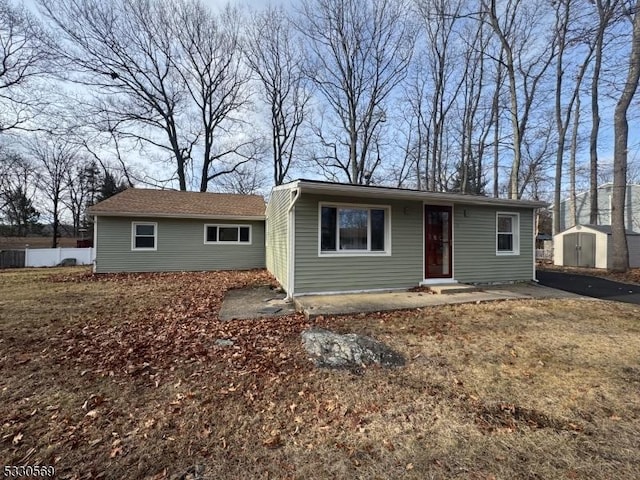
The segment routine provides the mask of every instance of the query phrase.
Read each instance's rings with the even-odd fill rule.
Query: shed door
[[[577,232],[575,233],[567,234],[563,236],[563,248],[564,266],[595,267],[595,233]]]
[[[578,233],[571,233],[563,236],[563,257],[565,266],[578,266]]]
[[[579,238],[578,262],[578,266],[583,267],[595,267],[595,237],[596,237],[594,233],[586,233],[582,232],[578,234]]]
[[[425,278],[452,278],[452,208],[449,206],[441,206],[425,205],[424,235],[425,255]]]

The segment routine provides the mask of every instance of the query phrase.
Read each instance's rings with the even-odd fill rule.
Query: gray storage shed
[[[554,264],[560,266],[571,266],[607,269],[611,267],[613,250],[611,231],[611,226],[605,225],[576,225],[554,236]],[[627,239],[629,254],[629,263],[632,268],[640,267],[640,233],[627,232]]]

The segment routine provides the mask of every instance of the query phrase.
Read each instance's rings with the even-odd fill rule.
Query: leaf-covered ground
[[[217,317],[223,295],[230,288],[274,283],[265,271],[94,276],[80,268],[0,271],[0,455],[5,465],[55,465],[58,478],[441,478],[488,479],[535,478],[640,479],[640,312],[636,306],[595,301],[514,301],[320,319],[322,325],[339,331],[365,333],[386,342],[407,356],[407,367],[387,371],[371,367],[360,374],[314,370],[302,351],[298,334],[309,326],[301,315],[255,320],[220,322]],[[231,347],[216,340],[232,340]]]

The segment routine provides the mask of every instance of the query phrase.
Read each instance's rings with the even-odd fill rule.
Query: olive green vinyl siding
[[[423,278],[423,235],[422,202],[387,200],[381,201],[374,198],[325,196],[302,194],[295,206],[295,285],[294,294],[398,288],[416,287]],[[353,256],[343,255],[325,256],[319,255],[318,241],[318,219],[320,202],[335,204],[353,204],[391,206],[391,255],[363,256]]]
[[[533,209],[519,209],[458,205],[454,205],[454,266],[453,273],[456,280],[463,283],[492,283],[531,280],[533,276]],[[519,255],[496,255],[496,215],[497,211],[508,213],[519,213],[519,234],[520,242]]]
[[[198,271],[265,268],[264,228],[264,221],[231,221],[148,218],[98,217],[96,260],[96,273],[119,272],[186,271]],[[222,245],[218,244],[204,244],[204,224],[234,224],[251,225],[251,244]],[[157,249],[153,251],[132,251],[132,224],[134,222],[157,222]]]
[[[268,238],[267,238],[266,261],[267,268],[276,278],[284,289],[288,291],[289,240],[288,231],[288,210],[291,200],[291,189],[278,189],[272,191],[266,212],[268,225],[267,232]]]

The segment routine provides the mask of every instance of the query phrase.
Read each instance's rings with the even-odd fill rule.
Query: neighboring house
[[[96,272],[239,269],[266,266],[290,296],[303,294],[398,289],[435,283],[500,283],[535,279],[534,211],[545,203],[455,194],[299,180],[273,188],[266,210],[260,197],[222,194],[130,189],[92,207],[90,213],[96,217]]]
[[[90,207],[89,212],[94,218],[94,246],[96,250],[95,271],[99,273],[112,272],[188,271],[265,268],[264,234],[265,230],[265,204],[262,196],[141,189],[131,188]]]
[[[625,199],[625,229],[635,232],[640,232],[640,185],[630,184],[627,187]],[[611,201],[613,188],[613,184],[608,183],[598,187],[598,219],[597,224],[602,225],[611,225]],[[590,193],[587,191],[576,195],[576,207],[577,225],[586,225],[590,224]],[[570,215],[570,204],[569,199],[565,199],[560,204],[560,232],[574,226],[574,222]]]
[[[534,244],[534,210],[546,205],[540,202],[509,200],[479,196],[428,192],[402,189],[338,184],[305,180],[299,180],[273,189],[267,208],[267,266],[290,296],[303,294],[404,288],[425,284],[457,282],[478,283],[524,281],[535,279]]]

